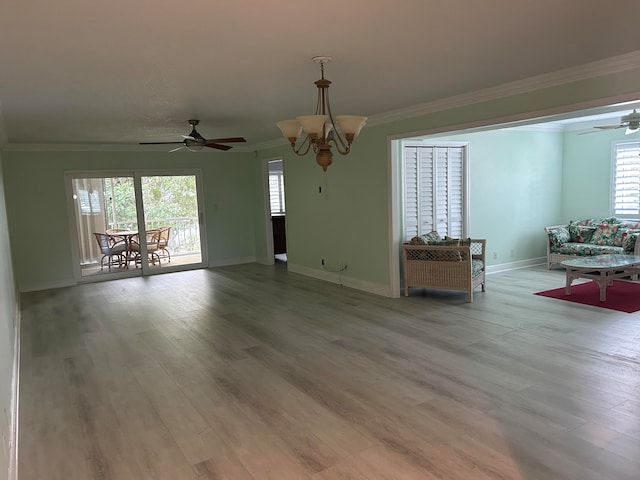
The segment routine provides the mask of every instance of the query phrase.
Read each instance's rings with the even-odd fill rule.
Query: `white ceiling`
[[[333,56],[325,75],[332,81],[331,96],[334,113],[376,115],[628,53],[638,49],[640,4],[637,0],[606,2],[599,0],[236,0],[153,0],[94,2],[83,0],[26,0],[4,2],[0,9],[0,138],[7,144],[136,144],[141,141],[177,140],[189,131],[188,118],[200,118],[199,132],[206,137],[245,136],[251,146],[280,137],[274,122],[314,111],[319,68],[309,60],[316,55]]]

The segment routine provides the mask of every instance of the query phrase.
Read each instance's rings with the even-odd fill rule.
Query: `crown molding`
[[[562,133],[566,129],[563,125],[559,124],[550,123],[548,124],[544,124],[524,125],[504,128],[504,130],[515,131],[542,132],[547,133]]]
[[[366,127],[412,118],[428,114],[525,93],[614,73],[640,68],[640,50],[633,52],[561,70],[495,86],[409,107],[371,116],[368,120]]]
[[[288,140],[283,137],[280,137],[275,139],[256,143],[249,145],[252,151],[256,151],[285,146],[290,146]]]

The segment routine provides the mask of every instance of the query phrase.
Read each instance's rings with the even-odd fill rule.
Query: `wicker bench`
[[[480,285],[485,292],[485,278],[486,264],[485,259],[486,239],[471,239],[471,246],[416,245],[408,244],[403,244],[404,264],[404,292],[407,297],[409,287],[416,287],[463,291],[467,292],[469,302],[473,302],[473,290]]]

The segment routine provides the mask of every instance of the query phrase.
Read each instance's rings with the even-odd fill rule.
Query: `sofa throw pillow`
[[[630,230],[629,228],[625,228],[620,225],[617,225],[617,230],[613,238],[613,245],[616,246],[622,246],[624,241],[629,234]]]
[[[446,236],[445,238],[439,241],[431,243],[434,245],[451,246],[460,246],[460,239]]]
[[[637,240],[640,235],[640,230],[634,229],[626,231],[627,233],[622,240],[622,246],[626,254],[633,254],[634,252]]]
[[[570,242],[577,243],[590,243],[594,232],[595,232],[596,227],[576,225],[571,224],[567,227],[570,234]]]
[[[583,220],[571,220],[569,223],[570,227],[571,225],[580,226],[591,226],[592,224],[592,219],[585,219]]]
[[[606,245],[611,246],[615,246],[619,226],[616,224],[613,225],[605,222],[600,224],[599,224],[593,235],[590,243],[602,246]]]
[[[633,221],[631,222],[626,222],[619,224],[620,229],[621,228],[636,229],[640,229],[640,222],[637,222]]]
[[[590,225],[593,226],[597,227],[602,224],[614,225],[623,223],[622,222],[622,221],[616,217],[603,217],[605,218],[600,218],[592,219]]]
[[[454,238],[447,236],[446,235],[444,241],[448,242],[452,242],[451,243],[447,243],[447,245],[458,246],[471,246],[471,238]]]
[[[431,231],[430,233],[413,237],[410,242],[413,245],[426,245],[442,240],[440,236],[437,231]]]
[[[409,243],[412,245],[426,245],[426,243],[423,237],[421,236],[416,236],[412,238]]]
[[[571,237],[569,231],[566,227],[558,227],[549,231],[549,237],[552,244],[556,246],[560,246],[565,243],[569,242]]]
[[[427,243],[437,242],[442,240],[438,232],[434,230],[427,234],[423,235],[422,236]]]

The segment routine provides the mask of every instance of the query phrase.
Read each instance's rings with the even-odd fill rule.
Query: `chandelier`
[[[294,153],[300,156],[305,156],[311,149],[316,155],[316,160],[325,172],[333,160],[332,143],[340,155],[348,155],[353,142],[366,122],[367,117],[352,115],[339,115],[334,118],[330,106],[328,90],[331,82],[324,77],[324,64],[330,61],[332,57],[322,56],[317,56],[312,59],[314,63],[320,64],[322,78],[314,82],[318,89],[317,101],[315,115],[298,116],[295,120],[287,120],[281,121],[276,124],[289,142]],[[305,136],[299,146],[295,146],[304,130]]]

